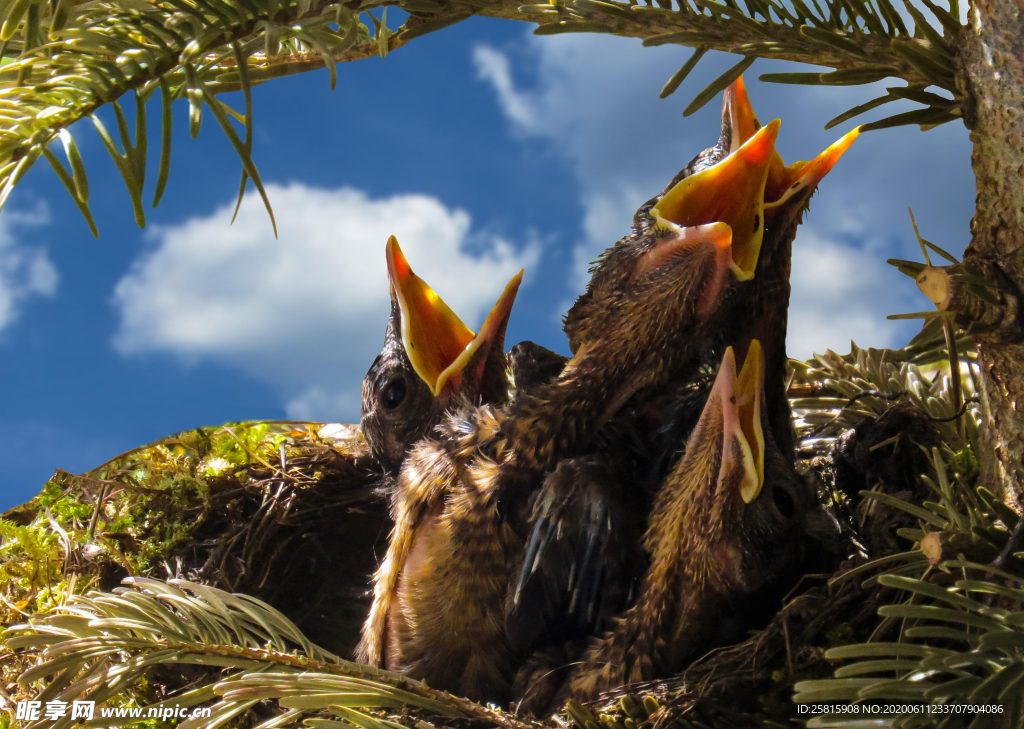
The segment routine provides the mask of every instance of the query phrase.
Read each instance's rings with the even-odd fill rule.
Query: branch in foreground
[[[182,580],[161,581],[147,578],[130,578],[113,594],[96,592],[74,598],[67,604],[27,624],[10,627],[4,634],[8,649],[38,649],[40,661],[19,678],[25,686],[41,680],[45,686],[41,696],[100,703],[124,693],[158,665],[188,664],[228,669],[229,676],[216,678],[144,709],[173,705],[186,708],[218,698],[205,722],[212,726],[243,713],[259,701],[274,698],[282,708],[298,710],[286,725],[299,723],[303,716],[326,710],[370,729],[395,729],[402,725],[376,718],[360,710],[419,709],[431,716],[475,719],[510,729],[526,729],[527,723],[403,676],[342,659],[312,644],[283,614],[257,599]],[[108,726],[108,720],[93,723]]]

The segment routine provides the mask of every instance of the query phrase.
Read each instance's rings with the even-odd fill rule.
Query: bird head
[[[573,352],[601,326],[590,314],[597,303],[614,306],[629,298],[650,298],[644,277],[650,275],[652,281],[687,280],[667,272],[690,264],[688,253],[703,246],[717,248],[719,260],[728,264],[728,276],[721,269],[712,271],[701,290],[698,308],[706,314],[714,311],[730,283],[753,280],[762,261],[762,246],[774,251],[781,239],[788,243],[803,210],[819,183],[859,135],[857,127],[810,161],[799,161],[787,166],[774,148],[781,121],[762,126],[753,110],[741,76],[727,88],[723,100],[721,134],[718,143],[695,157],[660,194],[637,209],[632,233],[605,252],[594,267],[588,290],[566,318],[566,329]]]
[[[764,191],[779,126],[778,120],[758,130],[735,150],[717,160],[705,154],[700,164],[689,165],[660,195],[638,210],[632,233],[605,252],[592,270],[590,286],[566,317],[565,326],[573,351],[596,339],[628,335],[614,327],[634,329],[649,325],[672,336],[677,333],[671,323],[678,318],[693,326],[708,319],[733,281],[746,281],[754,275],[763,234]]]
[[[784,341],[789,269],[788,244],[798,216],[810,193],[856,134],[851,134],[811,162],[785,166],[775,149],[780,121],[760,127],[740,81],[726,95],[720,141],[693,159],[661,193],[636,210],[631,233],[606,250],[592,269],[587,289],[565,317],[564,328],[574,355],[551,390],[534,400],[524,399],[503,431],[519,446],[524,464],[548,463],[559,454],[582,451],[593,437],[626,403],[652,399],[666,384],[688,381],[727,344],[759,337],[762,323],[771,362],[769,369],[773,384],[785,354],[777,333]],[[586,388],[601,388],[600,396],[586,398]],[[773,261],[764,277],[766,251]],[[789,409],[777,407],[772,389],[772,413]],[[537,424],[542,420],[555,423],[547,428]]]
[[[680,531],[689,544],[685,558],[694,560],[691,573],[703,579],[702,585],[724,595],[749,594],[778,577],[801,558],[808,518],[817,505],[815,492],[777,448],[768,428],[764,403],[764,366],[760,341],[750,341],[742,367],[738,371],[733,347],[727,347],[697,425],[688,438],[684,454],[668,478],[662,492],[679,501]]]
[[[507,397],[508,387],[504,341],[506,326],[522,277],[522,270],[511,279],[477,334],[470,330],[430,286],[413,272],[396,239],[393,235],[387,243],[386,253],[391,299],[391,312],[385,335],[385,344],[363,381],[361,420],[364,433],[376,457],[389,468],[398,468],[409,446],[429,433],[447,408],[457,401],[476,403],[500,403]]]

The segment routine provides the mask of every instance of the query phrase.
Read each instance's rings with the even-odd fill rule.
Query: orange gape
[[[386,256],[392,305],[383,348],[364,379],[362,389],[361,428],[374,455],[386,471],[396,472],[413,444],[429,434],[447,410],[458,402],[502,404],[506,401],[509,389],[508,360],[504,351],[505,330],[522,277],[521,270],[508,284],[478,333],[474,334],[429,285],[413,272],[394,236],[387,241]]]

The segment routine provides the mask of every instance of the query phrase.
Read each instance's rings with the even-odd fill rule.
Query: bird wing
[[[627,504],[630,488],[622,467],[606,454],[564,460],[545,478],[542,488],[536,492],[527,524],[530,530],[525,547],[523,561],[506,608],[506,627],[512,645],[522,651],[531,651],[555,641],[564,641],[592,633],[625,607],[631,596],[635,576],[642,573],[643,554],[639,546],[646,507]]]

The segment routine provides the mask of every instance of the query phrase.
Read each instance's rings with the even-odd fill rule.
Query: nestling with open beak
[[[523,561],[523,546],[530,529],[530,503],[548,462],[551,468],[567,455],[583,455],[599,429],[641,386],[681,371],[680,364],[698,361],[699,347],[680,360],[671,356],[675,340],[686,344],[691,329],[710,318],[729,282],[734,261],[731,229],[713,205],[734,185],[743,192],[741,203],[726,205],[728,216],[750,230],[761,200],[777,123],[755,138],[686,192],[710,219],[659,225],[653,216],[600,261],[583,307],[574,309],[574,331],[586,340],[557,380],[526,393],[508,411],[486,406],[459,411],[438,426],[439,438],[423,440],[409,451],[394,491],[395,524],[388,553],[375,578],[375,597],[358,655],[364,660],[425,679],[431,684],[476,699],[507,701],[524,646],[513,646],[506,623],[514,577]],[[529,427],[568,435],[568,439],[535,440]],[[749,268],[757,261],[747,254],[748,237],[741,237],[742,263]],[[528,642],[548,630],[542,629],[523,632]]]
[[[387,243],[386,254],[391,297],[391,312],[386,331],[384,348],[374,361],[362,384],[361,427],[375,458],[388,470],[397,471],[411,445],[429,434],[447,410],[461,404],[506,403],[509,391],[508,361],[503,349],[506,326],[522,277],[521,270],[508,284],[478,333],[474,334],[430,287],[413,272],[393,235]]]
[[[609,454],[593,440],[626,404],[664,396],[664,390],[692,380],[701,363],[714,354],[721,338],[720,309],[753,274],[761,246],[763,195],[778,126],[777,121],[730,154],[730,136],[696,157],[662,192],[636,212],[633,232],[607,251],[593,270],[590,284],[565,321],[575,356],[560,378],[514,402],[502,431],[509,436],[511,455],[502,470],[507,485],[499,488],[507,500],[515,488],[537,488],[523,473],[550,471],[532,502],[525,555],[505,621],[515,647],[537,655],[553,648],[552,661],[558,661],[558,644],[606,626],[610,614],[623,609],[645,564],[639,545],[651,501],[640,476],[646,466],[624,468],[622,454]],[[565,672],[534,660],[516,679],[517,692],[530,691],[529,709],[544,704],[551,689],[565,678]],[[546,676],[546,686],[539,686],[535,676]]]
[[[742,357],[745,343],[756,337],[765,342],[767,399],[772,429],[785,452],[793,451],[791,416],[785,393],[785,343],[791,246],[800,217],[816,187],[858,135],[856,128],[811,161],[785,165],[774,148],[779,120],[762,127],[755,116],[740,77],[724,95],[720,140],[689,163],[662,193],[636,211],[633,233],[607,250],[595,268],[587,290],[566,317],[565,328],[573,351],[576,387],[559,381],[516,404],[508,430],[523,459],[530,454],[544,469],[553,467],[552,455],[571,455],[593,435],[594,428],[607,420],[607,413],[638,390],[690,378],[698,361],[711,362],[730,343]],[[548,400],[562,403],[563,418],[545,423],[530,414],[533,408],[543,412]],[[592,396],[595,376],[607,394],[604,399]],[[702,266],[714,271],[712,275],[695,273]],[[679,302],[675,308],[662,299]],[[629,338],[615,335],[629,330]]]
[[[593,269],[591,281],[566,318],[565,329],[575,356],[557,381],[537,388],[514,404],[503,430],[511,442],[519,468],[550,471],[560,459],[585,454],[597,432],[637,391],[688,378],[718,341],[717,313],[737,282],[749,281],[756,267],[763,233],[764,190],[779,123],[774,121],[737,149],[716,162],[714,155],[702,154],[663,193],[640,208],[634,218],[633,232],[606,251]]]
[[[730,128],[718,145],[697,158],[658,196],[637,210],[633,232],[607,251],[592,271],[592,281],[565,321],[574,357],[557,379],[524,393],[505,409],[486,406],[461,410],[440,424],[437,438],[422,441],[409,452],[394,494],[396,523],[387,555],[375,579],[374,605],[364,627],[360,658],[425,679],[432,685],[476,699],[503,702],[510,696],[510,681],[527,653],[552,626],[540,612],[542,624],[527,630],[509,623],[523,594],[576,609],[575,595],[594,595],[593,583],[559,584],[559,574],[578,581],[579,571],[610,575],[586,568],[592,545],[614,544],[615,531],[602,525],[626,492],[597,473],[585,478],[599,434],[625,405],[657,396],[662,387],[689,380],[733,339],[733,318],[752,315],[747,309],[765,235],[765,192],[775,155],[776,120],[736,146]],[[585,490],[568,517],[552,513],[537,490],[553,480],[568,487],[568,495],[596,485],[595,499]],[[569,567],[547,564],[534,547],[551,529],[536,529],[538,519],[572,525],[567,543],[545,553]],[[765,467],[771,475],[790,464],[773,445]],[[523,568],[544,578],[538,588],[519,578]],[[613,560],[624,551],[616,546],[607,552]],[[559,463],[576,464],[559,472]]]
[[[794,458],[790,408],[785,395],[785,345],[790,247],[801,215],[817,185],[859,133],[855,129],[812,161],[785,166],[777,152],[772,150],[761,208],[763,232],[754,234],[734,257],[730,270],[735,283],[724,295],[713,322],[700,327],[705,363],[730,343],[742,357],[750,340],[758,336],[767,339],[765,395],[766,420],[777,450],[788,463]],[[637,211],[635,228],[653,230],[656,236],[666,219],[687,222],[687,216],[700,211],[708,197],[734,194],[743,187],[733,182],[716,189],[707,170],[724,171],[720,164],[763,130],[753,112],[741,78],[729,87],[723,99],[721,134],[717,144],[698,155],[661,194]],[[662,423],[649,437],[648,452],[655,461],[647,465],[649,477],[660,482],[679,453],[699,415],[710,384],[701,388],[691,373],[681,381],[647,395],[646,413]],[[564,562],[566,553],[578,555],[572,569],[594,563],[591,556],[602,543],[595,535],[613,535],[606,522],[587,517],[594,513],[604,520],[603,511],[578,509],[561,519],[561,525],[571,521],[572,528],[559,527],[554,538],[544,519],[536,520],[526,547],[527,557],[519,582],[536,582],[546,560]],[[522,704],[537,713],[555,708],[552,697],[566,671],[543,665],[530,676],[518,678],[517,696],[526,699]],[[577,352],[584,342],[589,323],[603,321],[582,309],[591,306],[584,297],[567,319],[566,329]],[[827,539],[832,535],[824,512],[813,510],[815,538]],[[638,507],[648,496],[647,489],[631,495],[629,505]],[[559,586],[548,584],[539,588],[548,603]],[[610,275],[622,274],[622,268],[612,266]],[[596,272],[591,290],[601,284]],[[707,197],[698,194],[706,184]],[[552,549],[551,542],[563,543]]]
[[[764,292],[759,280],[764,253],[779,259],[780,229],[787,245],[796,224],[783,229],[777,223],[807,201],[797,193],[810,193],[855,135],[850,135],[811,163],[798,163],[787,169],[772,145],[778,121],[763,130],[757,122],[740,79],[725,93],[719,142],[693,159],[660,194],[636,211],[633,234],[608,251],[595,269],[589,289],[566,318],[566,329],[578,360],[599,361],[597,372],[603,376],[629,343],[614,335],[604,337],[600,327],[623,326],[611,317],[620,313],[638,323],[627,339],[668,321],[669,333],[676,320],[653,313],[675,294],[686,300],[686,276],[680,276],[680,292],[652,293],[643,278],[644,268],[671,270],[674,256],[686,256],[689,236],[717,228],[730,250],[717,264],[728,264],[728,271],[717,270],[710,289],[696,295],[718,297],[708,318],[700,311],[695,328],[680,327],[675,338],[657,331],[644,345],[657,366],[669,367],[674,357],[681,363],[669,377],[644,378],[648,360],[636,357],[637,373],[624,387],[625,394],[642,389],[631,401],[634,422],[646,441],[647,467],[628,469],[631,477],[581,479],[582,473],[596,474],[588,459],[562,460],[536,496],[523,569],[519,575],[509,625],[513,634],[532,635],[519,624],[528,624],[536,635],[538,614],[551,626],[565,626],[544,614],[560,601],[579,611],[579,596],[589,590],[610,588],[607,580],[621,564],[636,565],[636,559],[625,559],[620,548],[608,548],[612,541],[629,544],[630,524],[639,510],[646,519],[651,491],[656,491],[698,418],[710,384],[698,384],[729,342],[743,352],[755,326],[739,323],[753,321],[762,326],[780,325],[779,333],[761,332],[784,343],[785,323],[760,316],[752,305]],[[542,705],[559,673],[538,665],[535,673],[549,676],[547,688],[526,677],[531,695],[526,705]],[[547,388],[552,402],[573,400],[569,383],[556,383]],[[785,346],[778,346],[778,386],[783,387]],[[576,617],[577,628],[595,626],[588,613]],[[546,404],[527,398],[513,413]],[[789,435],[788,402],[783,398],[783,418],[785,435]],[[747,341],[736,337],[736,328],[748,333]],[[788,300],[788,288],[781,299],[783,314]],[[570,466],[581,461],[580,473],[573,473]],[[760,135],[761,144],[746,144]],[[639,435],[631,425],[624,432]]]
[[[739,373],[732,348],[727,348],[700,419],[687,441],[684,454],[669,474],[657,496],[644,539],[651,561],[635,603],[608,634],[594,641],[571,683],[571,695],[581,700],[594,699],[599,692],[629,683],[672,675],[697,655],[695,651],[715,645],[730,612],[736,612],[742,601],[798,564],[806,547],[808,515],[817,508],[816,494],[776,445],[767,424],[763,393],[763,363],[760,342],[753,340]]]

